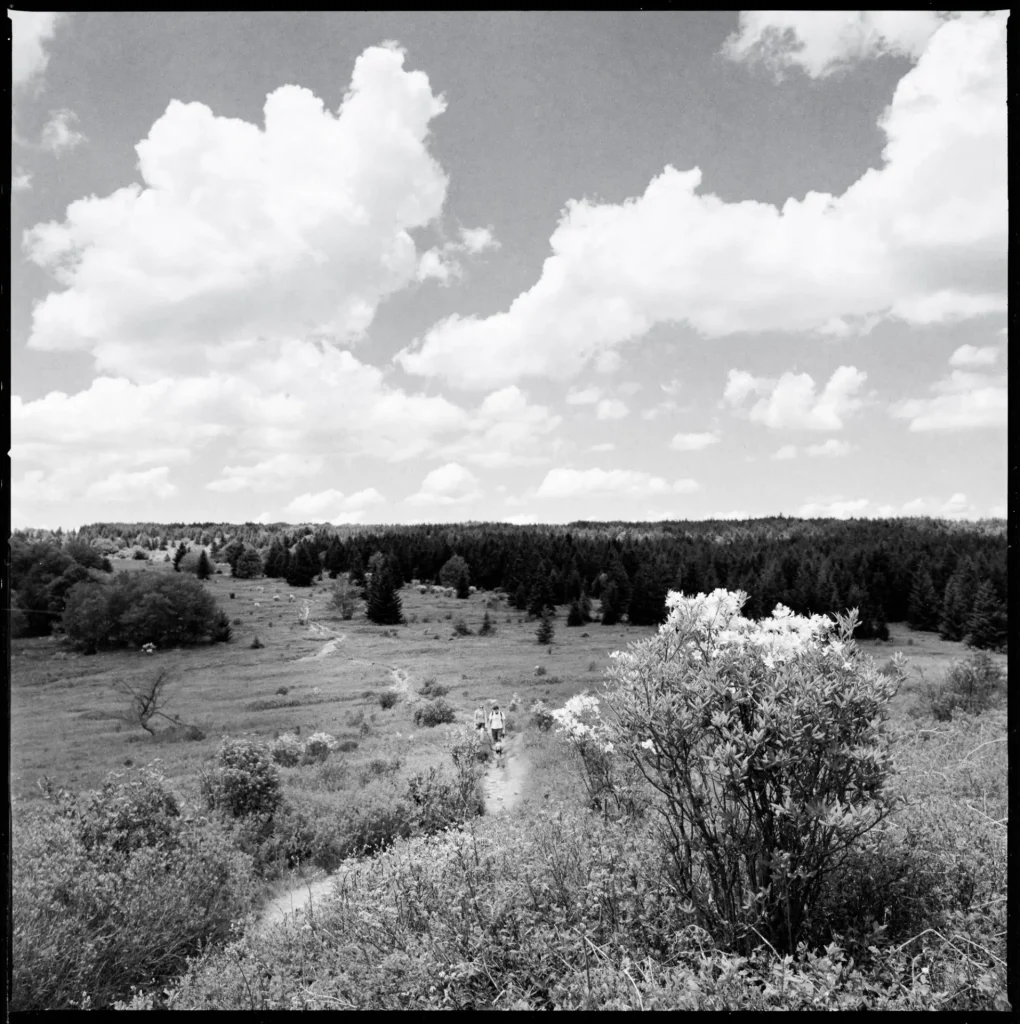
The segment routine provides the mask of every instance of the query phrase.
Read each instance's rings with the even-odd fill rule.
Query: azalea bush
[[[201,789],[209,808],[219,810],[237,818],[252,814],[271,815],[281,800],[279,770],[269,747],[262,743],[248,739],[234,739],[224,738],[217,752],[215,767],[201,777]]]
[[[690,903],[693,920],[729,948],[747,950],[765,939],[779,950],[794,952],[827,877],[860,839],[889,815],[892,805],[885,786],[894,770],[885,716],[905,672],[899,660],[893,678],[879,673],[859,653],[852,640],[856,617],[796,616],[779,604],[770,618],[754,621],[739,614],[747,595],[720,590],[691,597],[673,592],[667,597],[668,617],[656,635],[615,654],[603,696],[575,698],[558,717],[563,731],[579,751],[591,795],[619,794],[617,762],[634,768],[657,797],[661,839],[670,853],[675,891]]]

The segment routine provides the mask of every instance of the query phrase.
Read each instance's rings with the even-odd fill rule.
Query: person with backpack
[[[474,722],[476,730],[476,733],[480,734],[484,732],[486,720],[484,709],[480,706],[478,706],[474,714]]]
[[[493,744],[501,744],[505,727],[505,723],[503,715],[499,708],[498,704],[494,704],[491,712],[488,718],[488,726]]]

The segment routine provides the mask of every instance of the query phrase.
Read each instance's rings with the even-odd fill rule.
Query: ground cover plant
[[[102,788],[108,771],[158,758],[185,817],[203,818],[229,850],[248,857],[257,899],[286,882],[289,871],[333,870],[376,851],[363,881],[350,874],[347,903],[318,905],[309,931],[259,935],[247,927],[244,945],[227,954],[228,935],[217,932],[207,953],[191,965],[193,984],[136,977],[113,998],[126,999],[135,983],[153,1000],[183,1005],[210,992],[217,1007],[340,1006],[616,1006],[708,1007],[915,1006],[973,1009],[1001,1005],[1004,993],[1006,763],[1002,684],[982,711],[955,710],[946,722],[933,718],[917,666],[934,682],[974,655],[964,644],[893,622],[888,643],[859,642],[881,668],[899,651],[908,656],[907,678],[890,702],[895,771],[887,784],[889,799],[903,804],[861,838],[861,847],[820,883],[815,912],[788,964],[764,947],[747,950],[712,935],[662,883],[675,870],[663,853],[654,800],[602,801],[595,811],[570,747],[549,725],[552,712],[599,682],[613,651],[658,635],[654,625],[559,629],[551,649],[535,645],[536,619],[508,622],[489,637],[477,636],[492,597],[481,590],[464,598],[407,584],[399,590],[407,625],[376,626],[359,609],[349,621],[330,608],[330,581],[313,582],[292,605],[285,581],[213,577],[199,585],[222,598],[233,588],[232,614],[243,621],[229,643],[157,651],[104,650],[85,658],[58,637],[15,640],[12,664],[12,791],[15,807],[15,844],[28,842],[23,815],[49,822],[53,811],[35,781],[48,774],[74,793]],[[511,814],[479,818],[463,794],[456,758],[477,706],[495,701],[505,708],[519,695],[511,751],[527,765],[524,804]],[[201,776],[216,767],[223,736],[264,746],[278,772],[280,801],[272,811],[239,815],[209,809],[202,797]],[[204,736],[157,739],[125,724],[118,679],[148,680],[161,666],[173,670],[176,713]],[[331,933],[355,945],[371,932],[377,956],[343,975],[340,955],[328,952]],[[457,721],[429,727],[415,725],[415,713],[442,689]],[[425,628],[448,613],[464,618],[475,635],[450,640]],[[129,572],[172,574],[172,564],[125,561]],[[468,868],[452,870],[456,843],[469,839]],[[304,757],[305,744],[320,732],[331,738],[315,757]],[[434,915],[430,933],[410,912],[411,903]],[[48,996],[55,1007],[83,999],[69,991]],[[447,878],[465,898],[442,904]],[[485,914],[470,921],[472,891]],[[259,980],[258,963],[272,964],[273,978]],[[620,788],[622,770],[614,764],[610,782]],[[534,941],[518,942],[537,921]],[[436,855],[436,872],[418,860]],[[249,649],[256,630],[265,646]],[[318,931],[343,906],[341,919]],[[298,749],[296,764],[282,751]]]

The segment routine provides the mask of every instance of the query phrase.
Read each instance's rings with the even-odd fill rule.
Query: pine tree
[[[515,608],[520,611],[526,610],[528,605],[528,589],[525,583],[521,582],[518,586],[513,597],[513,604]]]
[[[264,574],[270,578],[279,578],[282,574],[283,553],[284,549],[278,538],[274,538],[265,559],[264,568]]]
[[[482,624],[479,628],[478,635],[483,636],[493,634],[494,628],[489,614],[487,610],[484,615]]]
[[[188,549],[183,540],[176,550],[173,560],[173,568],[175,572],[179,572],[181,562],[188,552]]]
[[[940,603],[930,574],[925,568],[916,574],[909,601],[907,620],[912,629],[930,631],[937,630],[940,619]]]
[[[466,568],[461,572],[457,578],[456,587],[456,597],[459,599],[466,599],[470,596],[469,579],[469,575]]]
[[[619,622],[621,615],[619,590],[615,582],[609,580],[603,584],[601,595],[601,621],[603,625],[614,625]]]
[[[212,568],[206,551],[202,549],[198,562],[196,570],[196,575],[199,580],[207,580],[212,574]]]
[[[942,615],[939,624],[939,633],[941,638],[953,641],[962,641],[968,632],[968,623],[975,596],[972,581],[972,568],[968,565],[959,567],[948,580],[943,598]]]
[[[631,623],[637,625],[658,625],[664,621],[666,613],[665,601],[667,588],[660,575],[653,566],[646,563],[639,567],[634,577],[628,615]]]
[[[584,620],[579,601],[575,599],[570,603],[566,625],[569,627],[577,627],[584,624]]]
[[[537,642],[542,645],[547,645],[552,643],[554,635],[554,628],[552,616],[550,608],[546,608],[543,612],[536,633]]]
[[[381,625],[395,625],[403,622],[402,608],[392,569],[386,557],[378,551],[370,560],[371,579],[368,588],[367,607],[366,612],[368,620]]]
[[[991,581],[986,579],[979,587],[968,622],[967,645],[974,648],[989,650],[998,650],[1005,645],[1007,638],[1007,619],[1006,610],[999,598]]]
[[[235,561],[232,573],[234,577],[242,579],[251,579],[261,576],[263,570],[262,561],[256,550],[246,547]]]
[[[321,569],[317,555],[309,543],[303,541],[299,544],[287,569],[286,581],[290,586],[303,587],[311,586],[314,579]]]

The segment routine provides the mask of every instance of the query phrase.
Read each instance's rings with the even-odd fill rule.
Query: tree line
[[[318,525],[99,523],[44,541],[63,552],[146,542],[208,544],[211,560],[229,563],[236,576],[276,576],[295,586],[309,586],[317,577],[344,574],[363,587],[373,555],[385,555],[386,572],[396,588],[412,580],[442,583],[463,592],[470,584],[482,589],[503,589],[516,608],[539,617],[547,607],[569,606],[568,624],[591,620],[592,600],[599,600],[603,624],[624,620],[643,625],[661,622],[668,589],[691,594],[723,587],[749,593],[745,615],[766,616],[780,602],[801,614],[830,613],[856,607],[859,613],[858,638],[886,637],[889,622],[902,622],[956,641],[973,636],[978,646],[996,647],[1006,642],[1007,542],[1004,521],[958,522],[922,518],[869,520],[801,520],[779,517],[749,521],[668,522],[653,524],[576,522],[566,525],[521,526],[499,523],[371,527]],[[12,571],[12,589],[22,593],[17,574]],[[21,536],[21,546],[34,543],[28,534]]]

